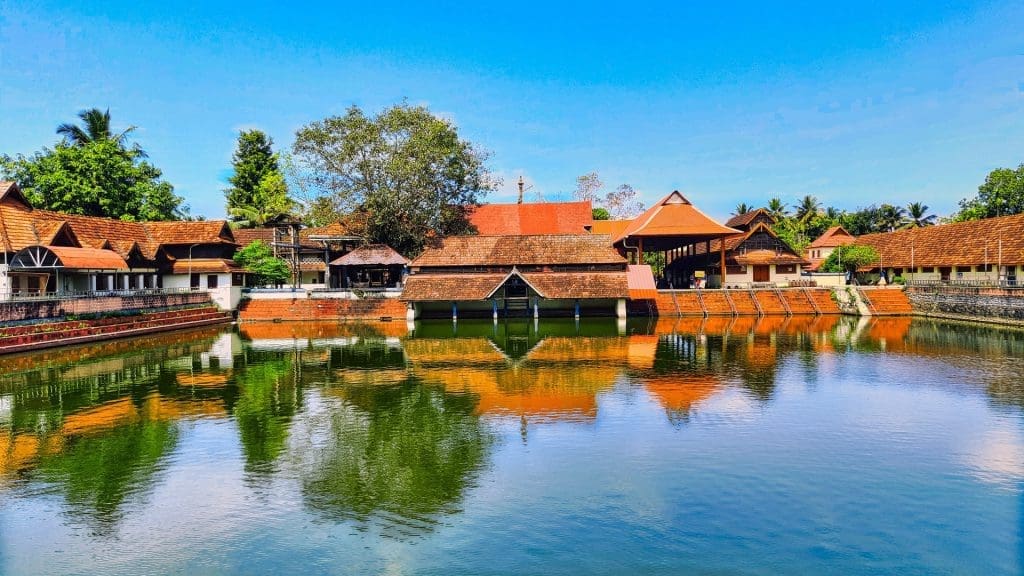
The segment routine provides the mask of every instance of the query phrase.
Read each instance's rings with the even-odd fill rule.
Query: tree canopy
[[[255,129],[242,131],[239,135],[232,162],[233,173],[229,180],[231,187],[224,191],[227,202],[227,211],[231,219],[243,227],[259,227],[279,217],[290,214],[295,206],[289,195],[288,188],[276,154],[272,150],[273,140],[263,132]]]
[[[0,157],[0,172],[5,178],[17,181],[34,207],[75,214],[108,217],[131,221],[138,220],[158,221],[180,219],[187,212],[182,199],[174,194],[172,185],[162,179],[162,171],[143,160],[137,150],[124,148],[113,140],[98,140],[75,145],[65,142],[58,143],[53,149],[44,149],[31,156]]]
[[[110,112],[95,108],[78,113],[84,125],[60,124],[55,132],[63,137],[52,149],[46,148],[32,155],[0,156],[0,176],[17,182],[34,207],[75,214],[109,217],[125,220],[146,220],[155,221],[180,219],[188,213],[182,199],[174,194],[172,185],[162,179],[162,172],[146,160],[146,154],[136,142],[128,146],[127,136],[135,129],[130,127],[118,133],[112,131]]]
[[[270,246],[260,240],[256,240],[235,253],[234,260],[248,272],[251,285],[261,286],[281,284],[289,280],[291,274],[288,264],[283,260],[274,256]]]
[[[976,197],[962,200],[960,204],[961,210],[956,216],[956,220],[971,220],[1024,213],[1024,164],[1020,164],[1016,169],[1000,168],[989,173],[984,183],[980,186]]]
[[[459,136],[457,129],[451,122],[433,115],[427,108],[403,103],[386,109],[375,117],[368,116],[357,106],[350,107],[345,115],[332,117],[306,125],[297,132],[293,152],[304,177],[323,193],[334,197],[338,208],[344,213],[363,209],[367,215],[367,234],[371,242],[384,243],[409,256],[416,256],[430,239],[473,232],[466,210],[475,205],[498,184],[486,166],[487,154]]]
[[[843,246],[837,247],[829,256],[821,266],[821,270],[825,272],[848,272],[855,273],[859,268],[879,263],[880,257],[876,249],[870,246],[862,246],[849,244]]]

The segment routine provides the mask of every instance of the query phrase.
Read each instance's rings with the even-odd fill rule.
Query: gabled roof
[[[428,248],[411,264],[415,267],[459,267],[545,265],[626,264],[625,260],[610,244],[610,238],[606,236],[581,234],[559,235],[491,236],[454,236],[443,239],[441,246]]]
[[[512,274],[519,275],[541,298],[556,299],[616,299],[629,297],[629,289],[626,271],[592,272],[524,272],[514,271],[507,274],[454,273],[450,274],[434,273],[415,274],[408,277],[401,297],[405,301],[477,301],[490,299]]]
[[[835,247],[848,244],[855,241],[855,237],[852,235],[841,226],[833,226],[807,246],[810,248],[822,248]]]
[[[879,252],[883,265],[899,267],[920,266],[946,266],[992,264],[1017,265],[1024,264],[1024,214],[1015,215],[901,230],[895,232],[865,235],[857,238],[854,244],[872,246]]]
[[[626,228],[614,241],[617,243],[629,237],[665,236],[723,237],[741,232],[719,224],[692,205],[680,192],[673,191],[631,222]]]
[[[38,265],[30,255],[35,252],[46,262],[44,267],[60,267],[65,269],[92,270],[125,270],[129,268],[125,260],[112,251],[99,249],[74,247],[54,246],[29,246],[20,250],[12,259],[12,265],[17,266],[20,261],[30,268]],[[51,256],[46,256],[48,252]]]
[[[143,224],[153,241],[161,245],[190,245],[198,243],[211,244],[223,243],[234,244],[235,240],[226,221],[220,220],[188,222],[183,221],[147,222]]]
[[[775,219],[767,209],[763,208],[759,208],[731,217],[724,225],[728,227],[737,228],[746,227],[759,216],[763,216],[773,223],[775,223]]]
[[[486,204],[469,208],[468,219],[480,235],[524,235],[547,234],[584,234],[592,223],[592,204],[589,200],[578,202],[565,202],[509,204]]]
[[[594,220],[589,231],[593,234],[607,235],[613,238],[618,238],[632,222],[632,220]]]
[[[724,239],[727,260],[742,265],[767,264],[806,264],[810,263],[803,258],[783,241],[778,236],[766,223],[759,222],[746,232],[728,237]],[[748,239],[759,233],[767,234],[776,239],[785,249],[785,253],[779,253],[773,250],[758,249],[739,254],[738,251]],[[710,242],[711,248],[711,253],[718,253],[722,240],[713,240]],[[695,254],[700,258],[705,252],[705,246],[698,243],[695,247]]]
[[[333,266],[359,266],[376,265],[380,266],[403,265],[407,265],[410,261],[385,244],[374,244],[361,246],[329,263]]]

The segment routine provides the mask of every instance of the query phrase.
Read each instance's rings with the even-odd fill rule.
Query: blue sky
[[[725,218],[738,202],[762,204],[775,195],[792,204],[805,193],[848,210],[875,202],[923,201],[940,214],[952,212],[959,199],[973,194],[989,169],[1024,163],[1024,4],[1009,2],[802,2],[770,7],[761,2],[636,4],[528,2],[444,4],[248,2],[242,7],[212,3],[65,2],[5,0],[0,7],[0,153],[30,153],[56,141],[55,127],[86,107],[110,108],[116,124],[138,125],[137,139],[197,214],[223,216],[223,192],[238,129],[257,126],[271,134],[280,149],[290,146],[296,128],[357,104],[372,112],[406,98],[454,120],[465,137],[492,153],[490,165],[507,183],[490,201],[510,200],[516,178],[522,173],[548,201],[568,197],[577,176],[596,169],[609,188],[627,181],[649,202],[677,188],[712,215]]]

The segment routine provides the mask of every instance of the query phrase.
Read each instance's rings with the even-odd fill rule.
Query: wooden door
[[[940,273],[941,281],[946,282],[950,280],[952,269],[951,267],[940,267],[939,269]]]
[[[753,268],[753,282],[770,282],[770,265],[754,265]]]

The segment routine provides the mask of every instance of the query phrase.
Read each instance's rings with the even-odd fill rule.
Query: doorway
[[[757,283],[770,281],[770,265],[754,265],[753,268],[753,281]]]

